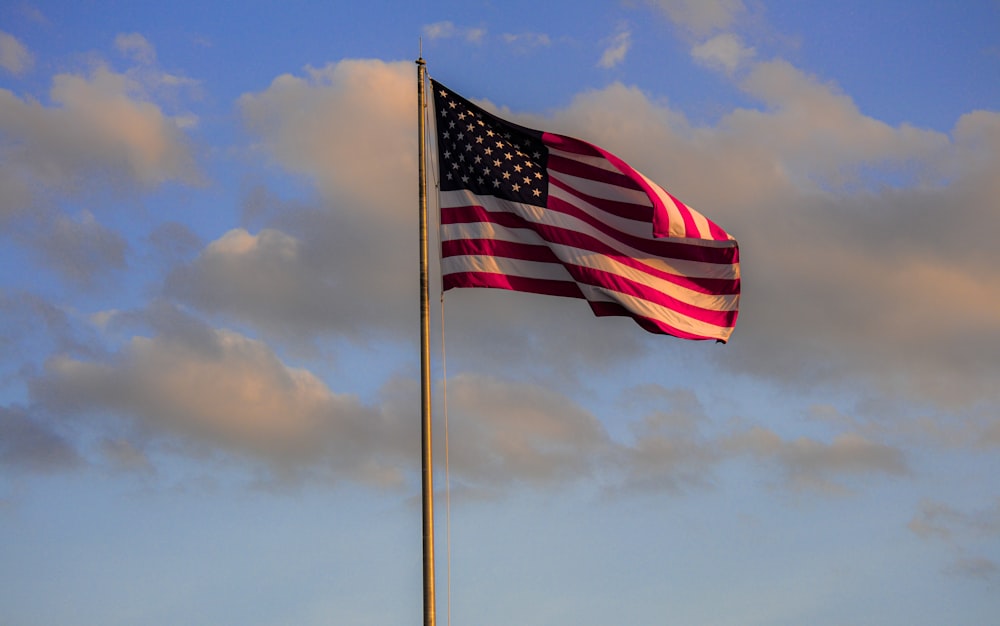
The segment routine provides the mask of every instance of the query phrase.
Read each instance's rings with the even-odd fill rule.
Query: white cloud
[[[755,49],[744,46],[741,39],[736,35],[729,33],[725,33],[716,36],[692,48],[692,57],[697,61],[713,69],[721,69],[730,76],[741,67],[746,61],[755,55]]]
[[[127,77],[100,66],[88,77],[66,74],[54,77],[50,96],[55,106],[47,107],[33,100],[23,100],[7,90],[0,90],[0,129],[22,145],[22,150],[6,158],[14,160],[6,165],[46,184],[66,188],[92,180],[92,175],[107,172],[117,174],[117,183],[153,185],[172,180],[195,182],[198,178],[185,136],[174,121],[155,104],[130,95],[141,88]]]
[[[725,29],[731,26],[735,19],[746,10],[742,0],[646,0],[651,4],[657,7],[662,11],[674,22],[680,26],[697,34],[705,34],[715,30]]]
[[[284,364],[265,344],[228,330],[200,329],[188,336],[175,332],[153,338],[135,337],[109,362],[84,361],[61,355],[48,360],[44,374],[32,383],[33,394],[51,412],[72,415],[90,411],[117,413],[155,437],[170,436],[189,443],[194,454],[204,442],[239,455],[249,455],[271,462],[276,478],[296,478],[303,469],[318,470],[320,477],[335,480],[344,478],[394,484],[402,480],[400,464],[406,453],[405,438],[417,434],[404,425],[392,422],[351,395],[335,393],[309,371]],[[140,460],[141,450],[125,449],[119,444],[108,450],[119,462]]]
[[[0,66],[12,74],[16,75],[20,75],[26,72],[33,64],[33,57],[29,50],[16,38],[8,33],[0,31]]]
[[[277,163],[290,171],[310,177],[327,198],[350,198],[357,211],[370,217],[372,210],[384,218],[411,205],[412,188],[399,184],[407,172],[416,171],[417,152],[415,126],[416,107],[415,70],[412,63],[350,60],[307,71],[306,77],[279,75],[264,92],[241,95],[239,105],[248,127],[259,135],[263,146]]]
[[[194,261],[175,267],[166,280],[165,293],[205,312],[230,316],[273,336],[307,340],[326,333],[336,333],[361,341],[375,329],[381,338],[408,337],[408,303],[416,300],[416,287],[411,275],[398,271],[417,257],[416,242],[409,232],[384,233],[376,224],[358,222],[335,212],[316,212],[289,216],[299,236],[268,228],[254,235],[243,229],[234,229],[208,245]]]
[[[621,64],[625,59],[627,53],[631,46],[631,31],[626,27],[622,27],[616,35],[611,38],[598,63],[598,66],[604,68],[611,68]]]
[[[482,28],[468,27],[462,27],[456,26],[452,21],[442,21],[423,26],[423,35],[430,40],[460,38],[470,43],[481,43],[484,39],[486,35],[486,30]]]

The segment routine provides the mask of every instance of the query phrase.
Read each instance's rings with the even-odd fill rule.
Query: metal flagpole
[[[421,335],[420,339],[421,359],[422,443],[422,512],[423,534],[423,588],[424,626],[435,626],[435,598],[433,500],[434,490],[432,460],[431,393],[430,371],[428,249],[426,176],[425,163],[425,62],[421,56],[416,62],[418,69],[418,111],[419,175],[420,289]]]

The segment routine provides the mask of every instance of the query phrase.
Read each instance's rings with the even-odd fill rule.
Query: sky
[[[696,0],[331,2],[9,2],[0,5],[0,619],[3,625],[396,625],[422,619],[416,64],[421,53],[433,78],[514,122],[586,139],[616,154],[734,235],[740,242],[743,296],[736,331],[726,345],[648,334],[626,318],[594,318],[583,301],[484,289],[441,291],[433,244],[431,261],[438,623],[485,625],[981,625],[1000,622],[1000,177],[1000,2]]]

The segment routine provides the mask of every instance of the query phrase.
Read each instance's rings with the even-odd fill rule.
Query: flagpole
[[[416,62],[418,69],[418,123],[419,228],[421,337],[420,342],[421,355],[422,449],[422,513],[423,535],[423,592],[424,626],[435,626],[435,599],[433,497],[434,493],[432,444],[429,327],[428,233],[427,226],[427,205],[425,155],[425,62],[421,56]]]

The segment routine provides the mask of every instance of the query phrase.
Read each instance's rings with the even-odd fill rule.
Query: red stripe
[[[497,212],[490,211],[479,205],[467,205],[465,206],[441,207],[440,214],[440,221],[441,225],[486,222],[492,223],[511,228],[525,228],[534,229],[534,224],[514,213],[505,211]]]
[[[601,301],[599,302],[588,302],[595,316],[600,317],[611,316],[630,317],[641,327],[649,332],[669,335],[684,339],[695,340],[705,340],[714,339],[724,343],[726,342],[713,335],[709,336],[694,334],[670,325],[660,320],[651,319],[634,314],[617,303]]]
[[[586,156],[595,156],[599,157],[604,156],[597,147],[590,143],[575,138],[553,133],[542,132],[542,141],[546,146],[567,152],[575,153]]]
[[[457,272],[442,275],[443,290],[472,287],[487,288],[494,288],[556,296],[583,299],[584,297],[577,284],[573,282],[531,278],[484,272]]]
[[[550,154],[547,163],[547,169],[557,172],[637,191],[644,191],[642,187],[633,179],[623,173],[611,171],[586,163],[566,158],[558,155]]]
[[[679,200],[669,192],[663,189],[663,191],[673,202],[679,213],[684,224],[684,233],[691,237],[708,235],[708,233],[700,233],[697,225],[688,206]]]
[[[457,256],[493,256],[527,261],[562,264],[562,263],[550,248],[546,245],[536,245],[491,239],[472,238],[468,239],[445,240],[441,242],[441,252],[442,258]]]

